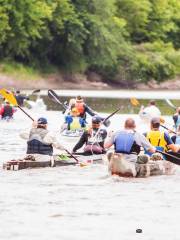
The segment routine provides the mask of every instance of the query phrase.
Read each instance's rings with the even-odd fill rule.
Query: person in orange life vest
[[[104,129],[100,129],[101,122],[101,118],[97,115],[92,118],[92,123],[91,127],[87,130],[84,131],[78,142],[74,147],[73,150],[73,154],[85,144],[83,155],[85,155],[100,154],[105,153],[104,144],[104,142],[107,136],[107,131]]]
[[[173,152],[177,152],[178,151],[178,147],[174,144],[169,135],[168,132],[161,131],[159,130],[160,126],[160,119],[159,117],[155,117],[151,119],[151,130],[143,135],[145,135],[145,136],[148,140],[157,150],[164,151],[168,151],[169,149],[173,151]]]
[[[76,98],[76,102],[71,105],[71,108],[76,107],[78,110],[80,114],[80,118],[81,117],[85,119],[86,119],[86,114],[87,112],[90,116],[94,116],[98,114],[95,112],[86,104],[85,103],[82,97],[81,96],[77,96]],[[110,120],[109,119],[104,122],[103,123],[107,128],[110,124]],[[99,116],[101,119],[102,122],[105,119]]]
[[[9,102],[5,101],[5,104],[1,106],[0,111],[1,119],[9,119],[13,118],[13,115],[16,110],[11,106]]]
[[[79,130],[86,127],[86,123],[84,118],[83,120],[83,118],[79,116],[79,112],[78,112],[77,108],[73,107],[75,108],[72,108],[70,114],[65,117],[65,128],[68,130]]]

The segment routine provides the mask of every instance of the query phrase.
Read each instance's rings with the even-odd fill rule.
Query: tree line
[[[105,79],[113,81],[139,81],[146,82],[151,79],[159,81],[174,77],[180,73],[180,0],[53,0],[2,0],[0,6],[0,60],[2,61],[6,59],[23,63],[32,66],[36,68],[50,65],[54,65],[61,69],[71,72],[81,72],[94,71],[102,75]]]

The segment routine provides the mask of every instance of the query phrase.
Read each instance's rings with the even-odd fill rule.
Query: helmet
[[[100,117],[96,115],[92,117],[92,123],[97,124],[101,123],[102,120],[101,117]]]
[[[46,118],[42,117],[38,119],[37,123],[40,124],[47,124],[48,123]]]

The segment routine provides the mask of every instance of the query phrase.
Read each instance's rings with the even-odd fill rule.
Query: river
[[[178,183],[180,180],[179,166],[175,175],[171,176],[164,176],[152,177],[145,179],[125,179],[117,177],[112,177],[108,175],[107,166],[102,164],[83,167],[74,166],[54,168],[32,169],[17,171],[7,171],[0,169],[0,239],[5,240],[88,240],[97,239],[110,240],[134,240],[138,239],[149,240],[179,240],[180,231],[179,227],[180,211],[180,192]],[[18,111],[13,122],[0,122],[0,148],[1,164],[8,159],[17,158],[25,154],[26,142],[19,137],[19,132],[30,128],[32,122],[22,112]],[[35,118],[46,115],[49,122],[49,129],[57,132],[62,122],[63,116],[61,112],[53,111],[47,111],[46,113],[32,112],[31,115]],[[124,120],[127,116],[118,114],[112,117],[111,129],[115,130],[123,126]],[[137,115],[127,115],[134,117],[136,120],[138,130],[142,132],[147,130],[146,124],[142,123]],[[173,124],[170,117],[165,117],[167,125]],[[64,145],[70,149],[72,148],[72,144],[68,140]],[[138,228],[142,229],[142,233],[135,233]]]

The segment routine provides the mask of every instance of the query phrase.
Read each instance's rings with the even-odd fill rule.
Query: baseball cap
[[[101,117],[97,116],[93,116],[92,119],[92,123],[98,124],[99,123],[102,121]]]
[[[151,119],[151,123],[154,124],[160,124],[160,118],[156,117],[155,117]]]
[[[47,124],[48,123],[46,118],[42,117],[40,118],[39,118],[37,122],[39,123],[37,124]]]

